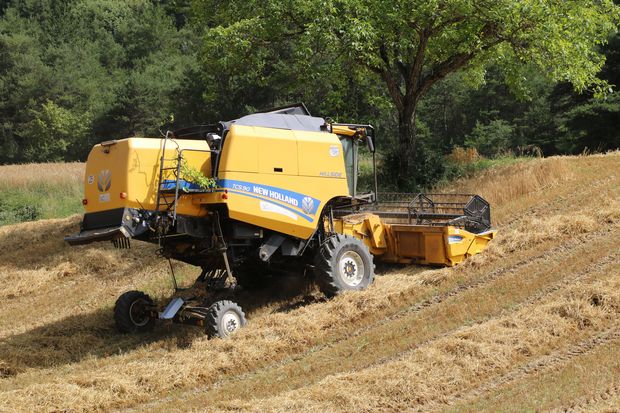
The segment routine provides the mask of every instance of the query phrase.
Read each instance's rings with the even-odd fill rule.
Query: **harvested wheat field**
[[[479,193],[491,202],[498,236],[486,252],[455,268],[441,269],[417,266],[379,268],[375,284],[369,290],[326,300],[312,288],[292,297],[265,292],[245,299],[250,324],[230,340],[209,340],[195,327],[162,325],[149,335],[133,336],[117,334],[114,329],[111,310],[118,295],[129,289],[141,289],[160,299],[171,293],[166,261],[155,258],[155,247],[134,241],[131,250],[116,250],[107,244],[71,248],[63,243],[62,237],[78,230],[79,216],[0,227],[0,411],[305,411],[315,412],[412,411],[510,411],[539,410],[618,411],[620,405],[620,152],[602,155],[534,160],[487,171],[481,177],[456,183],[451,189]],[[196,276],[196,270],[186,266],[179,269],[186,283]]]

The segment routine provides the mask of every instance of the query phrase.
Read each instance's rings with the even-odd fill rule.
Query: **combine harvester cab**
[[[246,290],[265,285],[281,275],[313,276],[324,293],[330,297],[346,291],[366,289],[374,280],[374,261],[452,266],[483,250],[495,234],[490,229],[490,207],[480,196],[440,195],[378,194],[373,126],[369,125],[327,123],[324,119],[311,116],[303,104],[246,116],[233,121],[198,126],[167,132],[164,138],[133,138],[104,142],[94,147],[88,157],[85,178],[84,216],[80,233],[64,238],[71,246],[111,240],[118,248],[127,248],[131,238],[157,244],[159,255],[169,260],[175,293],[167,303],[156,304],[144,292],[130,291],[120,296],[115,305],[114,316],[118,329],[123,332],[140,332],[150,328],[156,319],[202,326],[210,336],[226,337],[245,324],[245,315],[236,301],[240,287]],[[366,145],[372,155],[375,182],[373,192],[358,194],[358,149]],[[200,267],[201,271],[194,285],[187,289],[178,288],[172,265],[172,259]]]

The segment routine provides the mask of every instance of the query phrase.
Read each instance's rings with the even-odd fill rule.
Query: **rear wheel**
[[[315,274],[322,292],[330,297],[348,290],[362,290],[368,287],[374,280],[374,269],[373,258],[365,244],[360,239],[340,234],[336,234],[327,240],[321,247],[315,259]]]
[[[205,331],[210,338],[226,338],[237,331],[246,324],[246,319],[244,313],[239,305],[229,300],[222,300],[216,302],[209,307],[207,316],[205,320]]]
[[[114,317],[116,326],[119,331],[125,333],[137,333],[150,330],[153,326],[155,320],[151,316],[151,310],[153,306],[153,300],[145,293],[138,291],[128,291],[120,296],[116,302],[114,310]]]

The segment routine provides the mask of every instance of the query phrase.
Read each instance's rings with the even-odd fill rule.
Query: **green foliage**
[[[564,153],[579,153],[587,149],[591,151],[605,151],[620,148],[620,135],[617,128],[620,123],[620,94],[612,88],[608,92],[604,98],[597,98],[593,92],[580,95],[576,94],[569,89],[566,84],[557,85],[550,97],[552,103],[551,109],[556,130],[557,150]],[[620,84],[620,35],[616,34],[603,49],[607,57],[607,62],[601,73],[601,78],[605,79],[608,83],[616,86]]]
[[[7,185],[0,186],[0,226],[39,219],[60,218],[84,212],[81,202],[83,187],[82,183],[77,181],[72,184],[50,184],[43,181],[39,184],[31,184],[26,187],[18,187]]]
[[[534,96],[528,76],[533,73],[545,73],[548,80],[570,82],[579,92],[590,88],[600,93],[608,88],[607,82],[597,76],[605,61],[598,47],[615,31],[620,18],[620,9],[610,0],[550,1],[528,0],[455,0],[451,1],[407,0],[388,2],[302,0],[293,2],[267,1],[230,1],[224,9],[217,0],[196,0],[194,9],[198,19],[207,29],[203,38],[202,63],[212,88],[205,95],[209,104],[221,108],[221,113],[234,113],[235,102],[251,108],[258,102],[278,102],[298,96],[309,97],[313,104],[321,109],[321,101],[329,103],[332,112],[360,101],[367,104],[374,101],[365,93],[347,94],[349,84],[383,84],[383,90],[371,88],[372,95],[391,102],[398,127],[398,149],[392,152],[400,169],[396,175],[400,187],[408,185],[405,181],[412,173],[422,181],[427,180],[416,173],[419,163],[428,164],[435,155],[430,148],[436,145],[421,142],[415,129],[415,116],[420,102],[437,83],[460,70],[470,86],[484,84],[486,68],[492,65],[501,73],[502,81],[524,100]],[[509,125],[485,122],[487,129],[479,127],[473,138],[496,131],[506,135]],[[517,141],[524,136],[512,131],[501,139]],[[527,113],[527,118],[544,119],[545,113]],[[240,93],[222,98],[229,90],[236,90]],[[411,171],[409,164],[414,159],[418,162]],[[325,89],[325,83],[334,89]]]
[[[445,168],[444,173],[437,181],[435,185],[444,185],[457,179],[475,176],[485,170],[498,166],[504,166],[527,161],[532,158],[522,157],[518,157],[511,155],[503,155],[492,159],[486,158],[481,158],[471,162],[463,163],[454,162],[450,159],[445,159]]]
[[[558,143],[559,149],[565,153],[579,153],[587,149],[591,151],[603,152],[620,147],[620,135],[617,128],[620,123],[620,96],[617,92],[603,100],[594,99],[572,108],[557,118],[559,124],[558,130],[563,136],[562,141]]]
[[[40,218],[41,212],[39,207],[32,205],[13,205],[2,202],[0,205],[0,226],[3,225],[36,220]]]
[[[514,128],[507,122],[501,119],[492,121],[487,124],[477,123],[470,135],[465,138],[465,145],[476,148],[480,154],[490,157],[495,156],[505,151],[510,147],[513,140],[514,132]]]
[[[362,193],[374,191],[374,179],[372,163],[372,158],[369,154],[361,153],[359,159],[358,174],[358,178],[357,189],[358,193]]]
[[[394,143],[384,149],[379,170],[379,179],[381,187],[387,191],[418,192],[433,186],[435,182],[442,179],[445,173],[445,167],[444,156],[442,152],[436,148],[434,140],[427,126],[423,122],[418,121],[416,126],[418,133],[419,142],[414,156],[407,164],[407,168],[403,179],[403,173],[399,163],[402,154],[398,145]]]
[[[345,122],[369,122],[376,126],[383,184],[397,190],[413,190],[461,173],[443,158],[456,146],[472,145],[488,156],[524,145],[538,145],[546,155],[619,148],[620,99],[613,88],[620,83],[620,42],[618,38],[619,7],[610,0],[553,1],[549,0],[403,0],[370,2],[358,0],[233,0],[225,2],[218,0],[8,0],[0,3],[0,163],[84,159],[94,143],[129,136],[159,136],[158,129],[232,119],[252,111],[303,101],[314,114]],[[363,163],[360,186],[370,187],[370,169]]]
[[[32,109],[32,115],[33,119],[28,124],[24,125],[24,130],[31,138],[26,146],[23,150],[23,155],[28,159],[32,161],[59,161],[64,159],[67,150],[71,145],[75,144],[77,140],[86,136],[91,125],[91,117],[89,112],[76,114],[69,110],[61,107],[53,102],[49,101],[43,104],[40,111]]]
[[[117,1],[113,0],[73,0],[65,2],[50,0],[27,1],[15,0],[9,4],[0,20],[0,119],[0,163],[39,160],[84,159],[93,144],[103,140],[125,137],[136,134],[158,134],[157,128],[176,108],[174,93],[187,79],[187,74],[195,65],[194,49],[190,46],[194,35],[188,28],[176,26],[175,21],[165,10],[170,4],[159,6],[148,0]]]
[[[186,160],[183,160],[181,163],[180,173],[181,171],[181,178],[188,182],[198,185],[202,189],[214,189],[217,185],[215,179],[205,176],[201,171],[194,167],[188,164]]]

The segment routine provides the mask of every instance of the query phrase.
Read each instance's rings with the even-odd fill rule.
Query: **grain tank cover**
[[[237,125],[292,130],[319,132],[323,131],[322,126],[325,125],[325,120],[322,118],[305,115],[272,113],[258,113],[248,115],[231,122]]]

